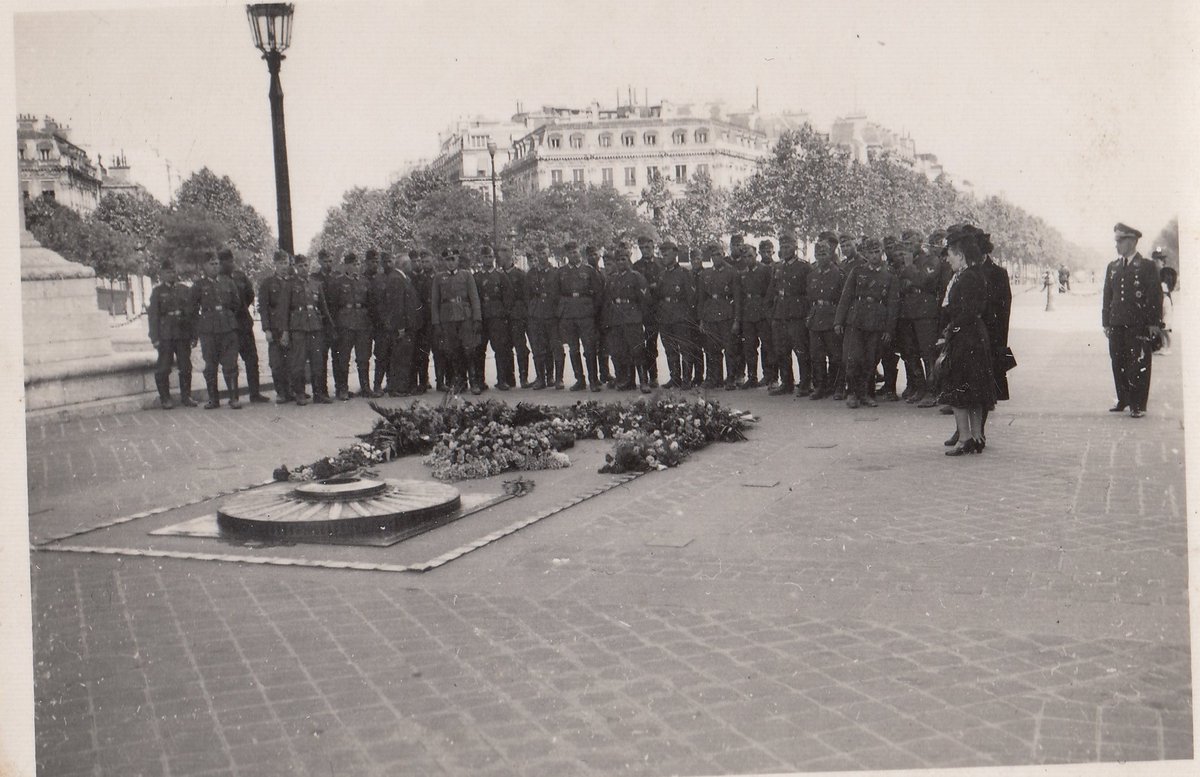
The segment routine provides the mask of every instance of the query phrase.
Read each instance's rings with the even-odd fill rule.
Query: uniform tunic
[[[348,391],[348,371],[351,352],[353,349],[360,380],[361,391],[367,391],[370,387],[369,372],[374,327],[371,306],[371,281],[365,277],[355,274],[343,274],[332,277],[327,286],[328,297],[327,302],[335,323],[337,338],[334,350],[334,381],[338,391]]]
[[[237,289],[240,303],[236,311],[238,338],[238,350],[246,370],[247,380],[252,394],[259,393],[258,376],[258,361],[257,346],[253,331],[253,319],[250,312],[255,300],[254,287],[247,275],[242,270],[234,269],[226,277],[230,278]]]
[[[155,377],[161,398],[169,395],[168,380],[173,365],[178,365],[180,390],[183,397],[189,396],[191,381],[192,306],[190,289],[178,282],[156,285],[151,294],[148,312],[149,336],[158,353],[155,371]]]
[[[1104,282],[1102,308],[1102,325],[1109,329],[1109,351],[1118,403],[1136,410],[1145,411],[1150,384],[1152,355],[1149,327],[1162,325],[1162,290],[1158,272],[1154,262],[1136,253],[1129,259],[1119,258],[1108,265]]]
[[[332,330],[333,326],[325,295],[325,284],[318,273],[306,277],[294,276],[284,288],[285,305],[288,312],[289,350],[289,365],[293,395],[299,398],[304,396],[305,366],[310,369],[313,394],[319,397],[327,396],[326,356],[329,350],[325,343],[326,333]]]
[[[809,336],[809,353],[813,371],[813,384],[819,390],[833,392],[841,387],[843,379],[843,353],[842,338],[835,330],[837,305],[844,285],[844,275],[840,267],[833,261],[815,264],[809,273],[806,286],[806,297],[809,309],[806,324]]]
[[[646,283],[647,299],[646,317],[644,324],[645,336],[644,357],[644,365],[648,368],[651,379],[657,380],[657,369],[659,332],[657,326],[654,295],[655,296],[662,269],[660,265],[651,257],[645,257],[632,264],[632,270],[642,276]]]
[[[537,369],[546,371],[538,374],[545,382],[554,382],[555,360],[562,360],[562,346],[559,328],[559,318],[561,295],[557,269],[552,267],[535,268],[526,273],[526,287],[528,294],[528,307],[527,328],[530,347]]]
[[[483,269],[474,276],[480,300],[482,320],[482,335],[478,348],[477,361],[482,361],[489,343],[492,349],[499,381],[512,386],[513,381],[508,372],[512,351],[510,312],[514,304],[515,294],[510,278],[501,268]]]
[[[805,319],[808,313],[807,292],[807,282],[812,266],[797,257],[773,264],[771,282],[768,289],[773,344],[776,354],[775,359],[779,369],[781,385],[786,388],[793,386],[792,358],[794,354],[797,364],[799,381],[802,386],[807,382],[810,367],[809,340]]]
[[[678,383],[686,380],[690,382],[696,356],[692,318],[694,314],[695,300],[694,275],[688,268],[675,264],[662,270],[655,292],[655,313],[657,325],[663,344],[668,363],[670,376]]]
[[[628,381],[633,377],[632,372],[636,367],[644,364],[645,341],[644,322],[648,309],[648,286],[644,278],[636,271],[623,269],[608,276],[606,287],[604,318],[607,329],[609,348],[616,366],[619,380]]]
[[[204,375],[210,391],[215,391],[215,383],[219,367],[228,379],[237,374],[238,337],[236,312],[240,304],[238,289],[228,276],[219,275],[215,278],[202,277],[195,282],[191,288],[195,333],[200,337],[202,356],[205,362]]]
[[[268,362],[276,392],[280,397],[287,398],[291,395],[287,356],[288,349],[281,342],[282,335],[288,331],[288,312],[283,292],[289,278],[272,275],[260,282],[258,293],[258,304],[260,324],[264,332],[268,334]]]
[[[879,359],[882,334],[894,332],[899,308],[899,285],[895,276],[882,264],[875,267],[865,262],[851,271],[846,281],[835,315],[835,324],[844,327],[844,349],[847,377],[860,398],[868,392],[868,375],[872,374]]]
[[[597,271],[589,265],[582,264],[578,266],[570,265],[558,269],[558,274],[561,303],[559,325],[560,337],[573,355],[578,353],[581,343],[584,356],[590,360],[594,357],[596,342],[595,319],[602,303],[603,284]],[[577,380],[582,380],[582,375],[576,375]]]
[[[770,307],[773,301],[768,294],[773,273],[771,267],[765,264],[754,263],[747,269],[740,269],[740,278],[742,294],[741,333],[744,361],[748,380],[756,378],[757,364],[761,347],[762,370],[765,377],[774,361],[773,344],[771,333]]]
[[[740,321],[742,300],[740,277],[735,269],[727,264],[721,263],[702,272],[697,290],[697,313],[707,361],[706,375],[709,381],[715,383],[721,379],[723,354],[727,380],[733,380],[738,359],[733,324]]]

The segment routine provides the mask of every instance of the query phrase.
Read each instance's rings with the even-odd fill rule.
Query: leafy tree
[[[491,242],[492,220],[491,206],[482,193],[476,190],[455,184],[431,191],[416,204],[412,219],[412,239],[436,253],[448,247],[462,247],[471,250]]]
[[[715,187],[710,176],[706,173],[697,172],[688,182],[683,197],[672,200],[667,207],[669,227],[665,233],[679,243],[694,246],[701,246],[711,241],[718,241],[724,231],[726,216],[726,193]]]
[[[162,235],[162,221],[167,209],[149,193],[140,191],[136,193],[116,192],[108,192],[104,194],[95,210],[91,215],[92,219],[106,224],[117,232],[127,235],[143,245],[149,245]]]
[[[25,210],[27,227],[43,246],[58,253],[67,259],[93,268],[98,277],[113,281],[128,281],[128,275],[139,268],[135,240],[129,236],[117,232],[103,222],[83,218],[73,210],[54,202],[43,199],[28,203]]]
[[[655,175],[642,190],[638,204],[645,208],[651,223],[660,233],[669,230],[669,207],[673,197],[667,181],[662,175]]]
[[[526,246],[543,241],[556,250],[572,239],[586,245],[606,246],[618,240],[631,240],[642,233],[655,234],[653,227],[637,211],[634,205],[610,185],[599,186],[563,183],[523,196],[511,195],[502,202],[502,210],[506,223],[512,226]]]
[[[242,253],[245,260],[247,273],[256,276],[269,273],[276,241],[266,220],[251,206],[244,202],[237,187],[227,175],[219,177],[208,168],[204,167],[184,181],[176,195],[174,206],[179,209],[199,208],[208,213],[210,218],[224,224],[228,242]]]
[[[203,264],[211,253],[217,251],[228,244],[231,238],[229,226],[206,209],[192,206],[177,209],[164,217],[162,235],[154,246],[154,253],[159,257],[173,261],[183,277],[199,277]]]

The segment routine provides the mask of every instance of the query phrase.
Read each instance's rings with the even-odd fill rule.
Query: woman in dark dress
[[[993,369],[993,355],[983,317],[987,308],[987,283],[981,268],[983,257],[974,229],[968,225],[955,225],[948,230],[946,252],[954,274],[947,291],[942,310],[942,336],[946,354],[939,382],[939,402],[951,406],[956,420],[958,444],[945,454],[952,456],[982,452],[982,413],[995,407],[997,390]]]
[[[991,256],[994,248],[989,234],[977,228],[973,229],[983,259],[980,269],[987,282],[987,305],[983,318],[987,330],[993,358],[993,370],[997,393],[996,401],[1004,401],[1010,399],[1007,371],[1014,363],[1008,353],[1009,326],[1012,298],[1009,276],[1006,270],[994,262]],[[986,409],[983,414],[981,427],[982,445],[986,446],[986,426],[988,414]]]

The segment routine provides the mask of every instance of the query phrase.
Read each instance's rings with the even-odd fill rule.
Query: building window
[[[696,167],[696,175],[709,175],[709,168],[708,164],[698,164]]]
[[[25,159],[26,157],[25,153],[26,149],[24,143],[18,146],[19,159]]]
[[[584,170],[581,168],[573,169],[573,181],[576,183],[584,183]]]
[[[643,141],[645,145],[650,145],[652,146],[657,144],[657,134],[653,132],[646,132],[643,136]]]
[[[685,182],[687,178],[687,165],[675,165],[675,179],[679,182]]]
[[[613,168],[602,168],[602,180],[603,184],[609,185],[613,185],[614,181],[613,172]]]
[[[624,170],[624,181],[626,186],[636,186],[636,168],[630,167],[626,167]]]
[[[41,196],[46,200],[51,201],[55,201],[56,197],[55,193],[52,189],[42,190]]]
[[[654,166],[649,166],[651,167],[647,167],[647,183],[652,182],[659,179],[660,175],[660,172],[658,168]]]
[[[569,139],[570,147],[576,149],[582,149],[584,144],[584,136],[581,134],[572,134]]]
[[[552,184],[557,184],[562,183],[563,179],[563,170],[551,170],[551,180]]]
[[[50,154],[50,149],[39,149],[39,156],[40,160],[45,161],[49,161],[51,157]]]
[[[609,133],[602,133],[598,139],[598,145],[601,147],[611,147],[612,135]]]
[[[557,149],[561,147],[561,136],[557,135],[550,135],[547,140],[547,145],[553,149]]]
[[[626,147],[631,147],[635,145],[635,134],[631,132],[627,132],[622,134],[622,145]]]
[[[673,143],[678,144],[686,144],[686,131],[681,129],[680,129],[673,132],[672,139]]]
[[[707,129],[697,129],[695,132],[695,143],[707,143],[709,136]]]

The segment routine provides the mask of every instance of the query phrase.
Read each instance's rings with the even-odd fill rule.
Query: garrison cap
[[[357,255],[353,252],[349,252],[344,255],[343,262],[347,264],[357,263],[358,259]]]
[[[373,248],[368,248],[365,254],[365,259],[367,262],[376,261],[378,260],[378,252]]]
[[[839,238],[833,231],[821,231],[818,236],[818,241],[823,241],[828,243],[833,246],[837,246],[839,243]]]
[[[669,239],[666,239],[660,243],[659,247],[660,251],[675,250],[679,250],[675,242]]]
[[[1151,258],[1158,259],[1166,259],[1167,255],[1165,251],[1161,248],[1156,247],[1151,254]]]
[[[865,237],[862,242],[861,247],[864,252],[882,251],[883,246],[879,239],[875,237]]]
[[[480,252],[480,256],[492,256],[493,253],[491,247],[486,245],[481,247]]]
[[[1142,237],[1142,233],[1138,230],[1121,223],[1117,223],[1114,227],[1114,232],[1117,237],[1131,237],[1135,239],[1139,239]]]
[[[217,256],[220,261],[233,261],[234,257],[233,251],[228,248],[223,248],[218,251]]]

